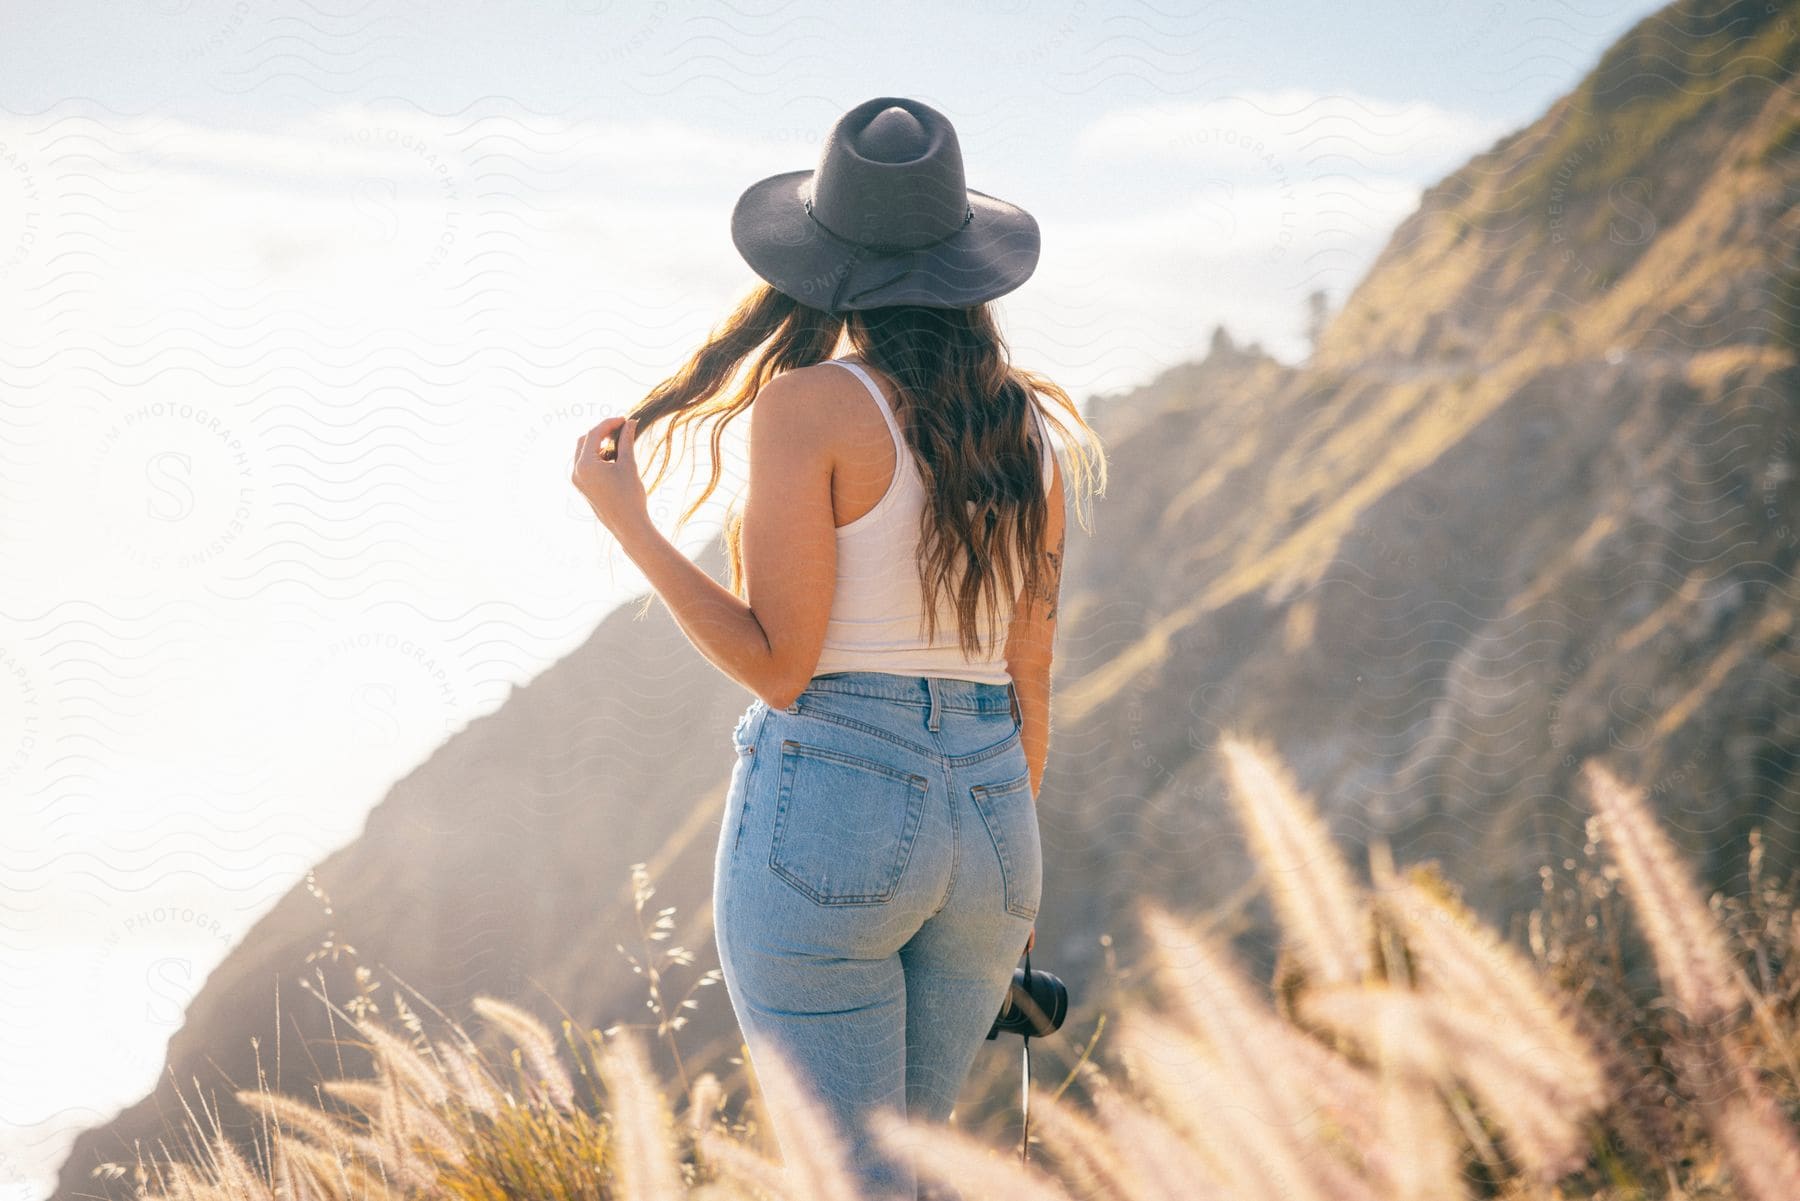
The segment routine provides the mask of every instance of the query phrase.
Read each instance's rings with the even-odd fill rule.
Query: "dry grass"
[[[1568,881],[1546,867],[1544,899],[1521,946],[1481,923],[1428,865],[1397,872],[1377,846],[1366,886],[1334,847],[1315,808],[1266,748],[1229,738],[1220,747],[1235,803],[1288,941],[1279,999],[1247,975],[1225,941],[1153,900],[1139,903],[1145,965],[1156,999],[1127,1004],[1106,1066],[1079,1064],[1079,1096],[1031,1085],[1035,1156],[1026,1164],[959,1129],[888,1118],[877,1125],[884,1144],[914,1164],[923,1183],[981,1199],[1029,1201],[1457,1201],[1463,1199],[1800,1198],[1799,930],[1791,891],[1759,879],[1744,899],[1704,899],[1638,792],[1595,763],[1582,776],[1596,809],[1585,861]],[[344,1011],[376,1065],[372,1079],[327,1081],[311,1101],[248,1089],[239,1097],[263,1117],[253,1156],[232,1147],[210,1114],[189,1112],[188,1151],[101,1173],[135,1178],[139,1196],[177,1201],[348,1201],[361,1198],[544,1199],[780,1198],[858,1201],[844,1152],[797,1078],[773,1054],[758,1058],[754,1093],[730,1122],[725,1088],[711,1071],[668,1085],[654,1077],[646,1033],[626,1026],[559,1039],[527,1010],[492,997],[477,998],[474,1011],[512,1045],[508,1057],[486,1054],[456,1021],[433,1037],[394,993],[398,1029],[360,1005]],[[785,1160],[756,1150],[751,1109],[781,1112]],[[660,976],[649,973],[659,1038],[678,1031]],[[1632,968],[1653,963],[1657,985]]]

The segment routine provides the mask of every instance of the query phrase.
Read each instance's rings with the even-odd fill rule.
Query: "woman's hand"
[[[648,523],[647,498],[634,456],[636,418],[608,417],[578,439],[571,481],[589,503],[598,519],[616,534],[638,523]]]
[[[1029,954],[1035,944],[1035,925],[1031,930],[1023,952]]]

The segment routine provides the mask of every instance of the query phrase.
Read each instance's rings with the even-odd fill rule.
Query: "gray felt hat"
[[[905,97],[876,97],[848,110],[828,134],[816,169],[779,173],[752,184],[738,199],[731,217],[732,241],[755,272],[782,293],[831,314],[903,303],[944,308],[973,306],[1016,289],[1035,271],[1041,239],[1036,220],[1022,208],[966,186],[960,145],[951,121],[932,107]]]

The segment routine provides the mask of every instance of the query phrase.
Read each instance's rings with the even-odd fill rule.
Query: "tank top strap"
[[[874,399],[888,427],[897,451],[896,472],[909,456],[900,427],[881,389],[867,372],[860,365],[841,359],[825,360],[852,371],[861,380]]]
[[[826,361],[848,369],[861,380],[875,401],[888,427],[900,461],[906,460],[909,454],[902,432],[883,392],[864,368],[847,360],[834,358]],[[1047,424],[1035,401],[1029,401],[1028,407],[1038,427],[1043,469],[1043,482],[1047,494],[1054,482],[1054,451]]]
[[[1047,494],[1054,484],[1054,451],[1049,435],[1048,423],[1035,402],[1031,401],[1028,406],[1037,424],[1042,452],[1044,485]]]

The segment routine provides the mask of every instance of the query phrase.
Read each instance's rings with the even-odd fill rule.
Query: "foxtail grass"
[[[1800,1196],[1800,1134],[1780,1112],[1752,1061],[1753,1028],[1743,1019],[1753,992],[1741,967],[1731,958],[1726,933],[1702,900],[1668,836],[1655,824],[1641,790],[1628,786],[1600,762],[1585,763],[1582,777],[1593,799],[1604,840],[1638,912],[1661,979],[1676,1012],[1675,1029],[1670,1032],[1671,1057],[1701,1115],[1711,1131],[1746,1201],[1793,1201]]]
[[[924,1196],[972,1201],[1478,1201],[1800,1199],[1796,1010],[1800,1005],[1800,934],[1790,890],[1762,886],[1721,923],[1637,791],[1597,764],[1582,773],[1607,863],[1565,888],[1547,864],[1545,899],[1520,946],[1483,922],[1429,863],[1396,869],[1376,846],[1365,884],[1309,798],[1265,745],[1230,736],[1220,743],[1220,770],[1284,939],[1276,980],[1259,982],[1215,925],[1148,898],[1135,908],[1141,993],[1113,998],[1112,1037],[1055,1089],[1028,1086],[1035,1141],[1029,1160],[962,1127],[872,1112],[868,1131],[886,1153],[912,1166]],[[483,1038],[448,1017],[431,1030],[390,990],[393,1018],[381,1015],[376,982],[360,974],[358,998],[335,1010],[373,1063],[369,1077],[321,1080],[310,1098],[245,1088],[237,1097],[259,1120],[253,1147],[234,1146],[207,1107],[189,1107],[185,1143],[98,1174],[157,1201],[353,1201],[400,1199],[588,1201],[862,1201],[846,1145],[806,1080],[772,1048],[738,1064],[691,1062],[675,1044],[695,990],[675,992],[673,968],[694,963],[681,948],[653,949],[673,931],[673,909],[656,912],[631,966],[649,987],[657,1024],[556,1033],[522,1001],[482,995],[470,1004]],[[1632,920],[1653,956],[1662,994],[1638,996],[1623,970],[1624,922]],[[633,877],[640,915],[653,891],[639,864]],[[651,1053],[666,1047],[675,1078],[660,1079]],[[1614,905],[1613,876],[1631,907]]]

